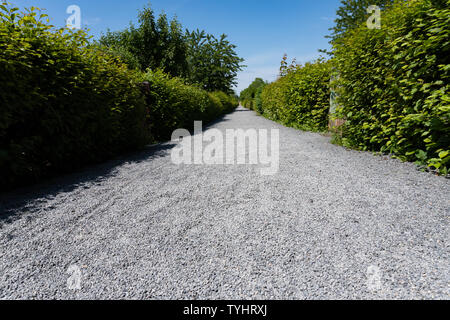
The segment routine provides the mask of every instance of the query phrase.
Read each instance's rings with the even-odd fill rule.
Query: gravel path
[[[149,299],[349,299],[450,298],[450,253],[449,248],[450,180],[417,171],[414,165],[332,145],[327,137],[283,127],[242,108],[213,124],[209,128],[278,128],[280,132],[280,169],[275,176],[262,176],[256,165],[172,165],[170,153],[175,144],[167,143],[151,147],[139,154],[125,157],[38,185],[0,196],[0,299],[31,298],[105,299],[114,298]],[[80,289],[75,288],[80,273]]]

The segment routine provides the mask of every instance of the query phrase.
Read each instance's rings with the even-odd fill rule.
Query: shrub
[[[412,161],[438,169],[444,174],[448,172],[450,157],[450,96],[448,92],[450,71],[450,9],[450,1],[438,1],[418,0],[409,2],[397,1],[392,8],[383,13],[381,29],[370,30],[364,24],[349,33],[335,44],[336,65],[339,72],[339,105],[337,116],[347,120],[342,129],[342,144],[353,148],[391,153],[403,160]]]
[[[286,125],[306,130],[317,131],[323,131],[327,129],[328,123],[330,87],[331,62],[320,59],[312,63],[307,63],[303,66],[297,66],[289,69],[285,75],[263,89],[261,96],[261,104],[260,108],[265,116]]]
[[[221,103],[221,107],[218,108],[216,105],[212,110],[213,117],[208,120],[210,120],[214,119],[218,116],[222,115],[222,114],[231,112],[232,111],[239,105],[239,101],[233,96],[225,93],[221,91],[216,91],[212,93],[210,93],[210,96],[217,97]]]
[[[263,112],[262,105],[262,100],[261,96],[264,88],[266,85],[265,83],[264,85],[259,87],[256,91],[253,106],[254,106],[254,110],[260,114]]]
[[[158,19],[149,5],[138,13],[138,24],[135,28],[133,25],[122,31],[108,32],[100,37],[98,43],[111,48],[114,53],[119,55],[130,67],[137,68],[144,72],[149,68],[153,70],[161,69],[172,76],[187,78],[191,84],[195,84],[210,92],[220,90],[227,93],[232,94],[237,74],[242,68],[243,59],[239,58],[235,50],[236,46],[228,41],[224,33],[218,38],[201,30],[183,32],[183,28],[176,18],[169,21],[166,14],[160,14]]]
[[[286,77],[282,77],[276,81],[267,85],[263,90],[261,95],[262,105],[262,114],[266,117],[272,120],[276,121],[280,121],[283,112],[281,111],[287,104],[287,100],[288,82]]]
[[[89,45],[87,36],[83,31],[54,30],[54,28],[41,20],[46,18],[34,7],[26,13],[17,13],[18,9],[0,5],[0,99],[0,157],[1,189],[26,181],[35,180],[49,173],[70,170],[86,163],[102,160],[120,152],[141,146],[149,139],[145,124],[145,102],[136,84],[137,76],[117,59]]]
[[[262,93],[262,88],[266,86],[267,84],[264,80],[260,78],[256,78],[250,85],[250,86],[241,92],[240,97],[241,102],[243,106],[252,110],[256,110],[256,98],[260,99],[261,91]],[[256,96],[259,95],[259,97]]]

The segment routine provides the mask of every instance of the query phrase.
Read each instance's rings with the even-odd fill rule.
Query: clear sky
[[[298,62],[305,62],[319,57],[318,49],[329,48],[328,40],[323,37],[329,33],[328,29],[332,26],[340,0],[287,0],[283,1],[265,0],[151,0],[151,5],[157,15],[163,11],[170,17],[176,15],[184,28],[193,29],[199,28],[216,35],[224,33],[228,35],[231,42],[237,45],[237,53],[244,58],[247,66],[238,76],[237,93],[244,89],[257,77],[261,77],[269,82],[275,80],[283,54],[287,52],[289,59],[296,57]],[[108,0],[8,0],[21,8],[34,6],[46,9],[52,23],[57,26],[63,26],[67,17],[66,8],[70,5],[77,5],[81,8],[82,18],[82,26],[90,29],[90,34],[96,38],[109,28],[114,31],[123,29],[128,26],[130,21],[136,22],[137,11],[150,1],[146,0]]]

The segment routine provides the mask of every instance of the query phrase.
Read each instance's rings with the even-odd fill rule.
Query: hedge
[[[397,1],[392,8],[382,13],[382,28],[370,30],[365,24],[352,31],[335,45],[335,57],[339,78],[336,84],[339,89],[337,116],[346,119],[340,141],[343,145],[363,150],[379,151],[392,154],[403,160],[412,161],[437,169],[444,174],[448,173],[450,158],[450,97],[449,93],[450,61],[450,1],[415,0],[415,1]]]
[[[303,66],[296,66],[287,71],[287,74],[264,88],[261,95],[261,110],[263,115],[270,119],[280,122],[285,125],[294,127],[305,130],[316,131],[326,131],[328,124],[329,105],[330,93],[330,84],[331,62],[320,59],[314,62],[307,63]]]
[[[17,13],[18,9],[0,5],[0,84],[2,88],[0,92],[0,173],[1,189],[7,188],[20,182],[34,180],[51,172],[70,170],[86,163],[102,160],[114,154],[143,145],[148,138],[145,128],[145,102],[136,84],[137,76],[117,59],[88,44],[88,37],[83,31],[73,32],[65,30],[55,30],[49,25],[42,21],[46,15],[39,15],[40,11],[33,8],[27,13]]]
[[[224,93],[210,93],[184,84],[183,80],[169,77],[160,72],[149,72],[145,74],[129,70],[116,55],[111,55],[109,51],[90,44],[88,35],[82,31],[74,32],[64,29],[56,30],[46,22],[38,9],[32,8],[26,13],[17,13],[18,9],[0,5],[0,104],[0,189],[4,190],[20,184],[36,181],[51,174],[70,171],[85,164],[102,161],[127,150],[135,150],[150,142],[166,138],[173,129],[190,126],[194,120],[208,121],[236,107],[238,102]],[[150,89],[144,96],[141,83],[145,78]]]
[[[148,116],[151,121],[151,132],[153,137],[158,141],[169,139],[173,131],[178,128],[184,128],[188,129],[192,128],[195,120],[210,121],[225,113],[230,112],[238,106],[238,101],[234,98],[222,92],[215,92],[211,93],[194,86],[187,85],[183,79],[177,78],[173,78],[161,71],[149,71],[141,77],[144,82],[148,86],[147,91]]]
[[[241,104],[245,107],[249,109],[254,110],[260,113],[262,112],[261,100],[261,96],[262,90],[267,84],[264,80],[260,78],[256,78],[249,86],[249,87],[242,91],[240,95]]]

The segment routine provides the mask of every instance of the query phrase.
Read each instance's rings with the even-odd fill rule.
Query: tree
[[[161,69],[170,75],[182,77],[187,75],[188,70],[187,61],[187,43],[180,23],[174,18],[169,22],[165,13],[161,14],[156,22],[153,10],[149,7],[145,7],[139,14],[139,25],[137,28],[130,23],[130,27],[122,31],[112,32],[108,30],[106,34],[101,37],[99,41],[100,44],[110,48],[114,51],[132,66],[135,66],[134,60],[129,56],[133,56],[137,62],[137,66],[144,72],[147,68],[154,69]]]
[[[186,31],[189,49],[188,52],[189,82],[201,85],[203,89],[210,91],[223,91],[232,95],[233,91],[232,89],[236,84],[237,72],[241,70],[244,66],[240,64],[245,60],[238,57],[235,51],[236,46],[232,44],[226,39],[228,35],[222,34],[219,39],[198,29],[192,32]]]
[[[262,92],[262,89],[268,84],[261,78],[256,78],[249,86],[249,87],[244,90],[240,93],[240,98],[242,105],[248,108],[253,109],[258,109],[257,107],[261,104],[260,101],[260,96]]]
[[[224,33],[218,38],[199,30],[183,32],[181,24],[174,18],[169,22],[164,12],[156,21],[153,10],[148,6],[139,12],[139,24],[136,28],[131,23],[129,28],[122,31],[113,32],[109,31],[99,39],[99,44],[108,47],[111,52],[117,55],[132,68],[137,68],[144,71],[148,68],[153,70],[160,69],[172,76],[185,78],[189,83],[198,85],[208,91],[221,91],[231,94],[236,83],[237,72],[243,69],[243,59],[239,58],[235,51],[236,46],[227,41],[227,37]]]

